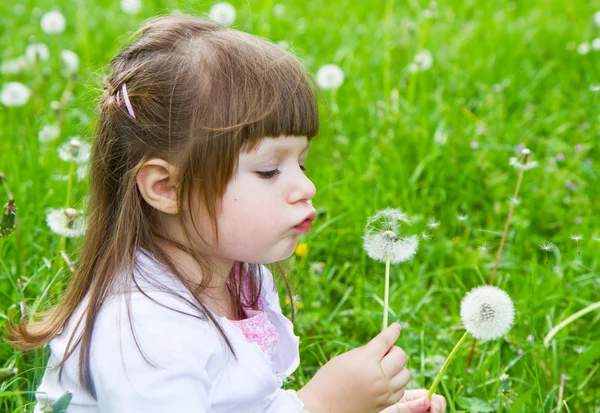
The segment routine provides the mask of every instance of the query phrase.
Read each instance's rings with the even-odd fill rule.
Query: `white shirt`
[[[278,333],[277,351],[272,361],[256,343],[248,341],[241,331],[224,317],[215,316],[236,351],[237,361],[215,327],[208,321],[185,315],[164,307],[154,301],[189,314],[200,314],[197,310],[172,294],[153,288],[146,278],[157,279],[187,297],[192,297],[178,281],[153,259],[140,252],[137,256],[136,279],[152,300],[134,288],[131,292],[131,317],[135,335],[144,354],[157,368],[147,363],[136,346],[131,330],[124,293],[115,293],[107,301],[97,316],[93,333],[90,354],[91,374],[96,388],[97,400],[93,399],[82,387],[78,379],[79,346],[66,362],[61,384],[58,379],[58,370],[53,368],[62,359],[69,337],[87,302],[84,300],[61,334],[53,338],[49,344],[51,352],[45,373],[36,394],[38,403],[33,413],[40,413],[45,401],[52,403],[67,391],[74,395],[67,413],[169,413],[173,412],[224,413],[307,413],[294,391],[280,389],[283,382],[299,365],[298,338],[294,333],[292,323],[282,314],[272,276],[266,267],[262,266],[263,282],[261,297],[268,317]]]

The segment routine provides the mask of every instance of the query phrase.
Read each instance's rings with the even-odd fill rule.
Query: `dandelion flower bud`
[[[1,383],[9,378],[14,376],[18,373],[18,369],[13,367],[14,368],[1,368],[0,371],[0,383]]]
[[[467,331],[476,339],[484,341],[496,339],[506,334],[510,329],[513,323],[515,310],[511,299],[505,291],[493,286],[482,286],[473,289],[465,295],[461,303],[460,315],[463,323]]]
[[[14,199],[10,199],[5,205],[0,222],[0,238],[6,237],[11,234],[14,229],[15,225],[16,217],[16,207],[14,201]]]

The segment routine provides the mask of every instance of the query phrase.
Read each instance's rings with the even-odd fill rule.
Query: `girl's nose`
[[[287,200],[290,203],[294,203],[300,201],[309,201],[315,196],[316,192],[316,188],[312,181],[306,176],[304,172],[299,169],[299,175],[294,177],[293,183],[288,193]]]

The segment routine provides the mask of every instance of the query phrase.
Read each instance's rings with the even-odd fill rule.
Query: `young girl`
[[[365,345],[330,360],[300,391],[282,390],[282,383],[299,365],[298,341],[291,322],[282,315],[272,275],[263,265],[287,259],[294,251],[299,235],[309,231],[316,212],[311,202],[316,190],[303,169],[310,141],[318,132],[318,110],[313,83],[298,60],[271,42],[189,15],[156,18],[141,29],[139,37],[110,63],[112,71],[106,78],[91,158],[89,220],[80,263],[62,303],[41,320],[9,328],[9,341],[24,351],[49,343],[51,352],[46,371],[38,390],[36,413],[68,391],[74,395],[68,413],[266,412],[295,413],[444,412],[446,403],[439,395],[428,401],[425,390],[403,391],[409,379],[405,353],[394,344],[401,330],[396,323]]]

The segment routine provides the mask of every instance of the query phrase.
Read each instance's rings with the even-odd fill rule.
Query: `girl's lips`
[[[306,219],[301,223],[299,224],[294,227],[295,229],[302,233],[308,233],[310,230],[312,226],[312,220],[308,219]]]

